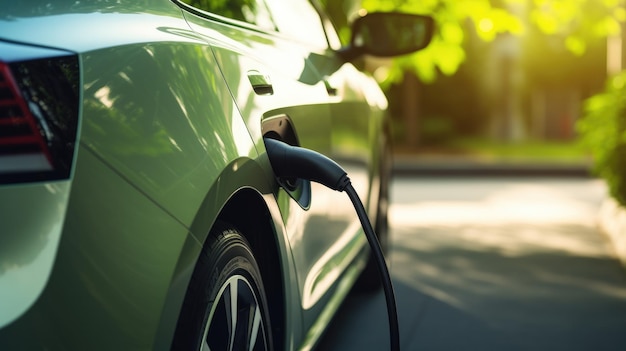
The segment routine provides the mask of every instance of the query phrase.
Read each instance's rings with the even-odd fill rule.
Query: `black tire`
[[[389,183],[391,179],[392,153],[387,146],[381,160],[381,170],[380,181],[379,200],[377,206],[377,216],[373,225],[380,245],[383,253],[386,257],[389,251],[389,229],[388,216],[389,196]],[[370,250],[365,268],[356,282],[355,287],[359,292],[376,292],[382,288],[382,282],[380,276],[378,265],[373,255]]]
[[[259,268],[249,245],[243,236],[236,229],[219,222],[211,232],[207,244],[200,257],[192,277],[182,308],[171,350],[249,350],[260,351],[273,350],[268,306]]]

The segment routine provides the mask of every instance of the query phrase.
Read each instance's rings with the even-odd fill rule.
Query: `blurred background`
[[[409,176],[394,178],[390,205],[391,271],[397,293],[403,348],[413,350],[626,350],[626,288],[624,275],[626,263],[626,0],[323,0],[345,41],[349,24],[361,11],[398,11],[432,15],[438,26],[431,46],[415,54],[389,60],[364,59],[358,64],[378,80],[389,100],[393,123],[393,137],[396,177],[403,164]],[[349,299],[324,341],[322,350],[383,349],[387,340],[379,328],[385,316],[380,295],[372,297],[355,296]]]
[[[600,175],[605,162],[611,164],[610,148],[619,149],[626,138],[623,131],[626,124],[626,75],[620,72],[626,68],[626,0],[323,0],[323,4],[338,27],[343,40],[347,40],[349,23],[362,11],[397,11],[428,14],[436,19],[437,31],[429,48],[415,54],[389,60],[364,59],[360,64],[374,75],[387,94],[394,124],[393,132],[396,160],[409,156],[425,162],[464,160],[478,163],[561,164],[593,168]]]

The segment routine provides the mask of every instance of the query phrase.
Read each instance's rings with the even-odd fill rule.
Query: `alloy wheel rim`
[[[223,350],[234,351],[246,350],[263,351],[268,350],[266,337],[264,320],[258,298],[248,279],[240,275],[234,275],[223,284],[218,293],[209,313],[202,340],[201,351],[219,351]]]

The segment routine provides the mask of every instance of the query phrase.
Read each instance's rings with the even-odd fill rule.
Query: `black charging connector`
[[[334,190],[347,193],[356,211],[377,264],[385,296],[389,321],[390,341],[391,350],[396,351],[400,350],[399,335],[399,329],[395,299],[392,282],[380,244],[362,203],[351,183],[347,174],[338,164],[331,159],[317,152],[304,148],[292,146],[274,139],[264,138],[268,157],[275,175],[281,178],[300,178],[320,183]]]
[[[335,162],[329,158],[319,153],[309,149],[292,146],[281,141],[269,138],[265,138],[265,145],[270,162],[275,175],[285,179],[301,178],[320,183],[334,190],[343,191],[350,182],[346,172]]]

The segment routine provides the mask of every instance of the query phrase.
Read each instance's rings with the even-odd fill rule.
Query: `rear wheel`
[[[202,254],[193,275],[183,306],[172,348],[178,350],[246,350],[262,351],[272,350],[272,341],[266,294],[264,290],[259,269],[249,245],[241,234],[233,228],[219,222],[210,235],[209,242]]]

